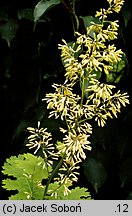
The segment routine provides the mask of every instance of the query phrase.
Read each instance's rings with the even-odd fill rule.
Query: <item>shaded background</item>
[[[61,43],[63,37],[68,43],[74,40],[73,22],[74,22],[70,8],[70,1],[66,0],[46,12],[34,29],[33,12],[34,8],[38,2],[37,0],[11,0],[1,0],[0,3],[0,102],[1,114],[0,121],[1,126],[0,135],[0,140],[1,144],[0,153],[0,162],[1,168],[7,157],[21,153],[27,152],[25,145],[28,136],[26,128],[29,126],[37,127],[37,122],[41,120],[41,126],[46,127],[52,132],[55,141],[60,139],[58,129],[61,124],[60,120],[48,119],[48,113],[46,109],[46,105],[42,101],[46,93],[52,91],[51,86],[53,82],[61,83],[64,79],[64,69],[60,57],[60,51],[58,51],[58,43]],[[82,165],[80,171],[80,176],[77,185],[87,187],[94,199],[132,199],[132,103],[124,109],[117,119],[110,120],[104,128],[99,128],[93,121],[93,133],[91,137],[92,151],[88,153],[87,159]],[[120,20],[119,37],[117,44],[126,54],[126,65],[124,69],[119,83],[115,84],[118,88],[129,93],[131,103],[132,91],[131,83],[132,81],[132,61],[131,57],[132,39],[132,26],[131,7],[130,0],[127,0],[121,13],[113,17]],[[76,13],[80,22],[79,30],[82,34],[85,30],[84,24],[80,16],[94,15],[96,10],[107,5],[106,0],[99,1],[97,0],[76,0]],[[0,188],[0,199],[7,199],[10,193]],[[1,172],[0,174],[1,181],[4,177]]]

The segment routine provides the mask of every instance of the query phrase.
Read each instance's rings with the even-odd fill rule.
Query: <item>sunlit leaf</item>
[[[44,162],[43,158],[35,156],[31,154],[27,153],[27,154],[17,156],[13,156],[6,160],[3,167],[2,173],[8,176],[7,179],[2,180],[3,187],[7,190],[15,190],[17,194],[12,196],[8,198],[10,199],[42,199],[43,197],[44,187],[41,183],[43,179],[47,179],[48,177],[48,173],[45,162]],[[48,170],[51,171],[51,169]]]
[[[51,196],[49,192],[49,196],[46,197],[47,199],[52,200],[83,200],[88,199],[86,200],[91,200],[91,196],[89,192],[88,192],[86,188],[75,187],[74,189],[71,189],[69,193],[67,193],[69,194],[64,196],[65,185],[64,187],[63,183],[61,187],[58,187],[60,186],[56,183],[58,182],[53,182],[55,183],[51,183],[49,186],[49,191],[55,191],[57,188],[57,196]],[[72,185],[69,183],[66,185],[68,189],[69,185],[70,186]]]

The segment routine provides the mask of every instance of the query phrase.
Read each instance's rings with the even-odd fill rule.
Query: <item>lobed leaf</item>
[[[34,199],[38,200],[39,199],[43,199],[44,186],[42,185],[42,181],[43,179],[47,179],[49,174],[45,163],[43,159],[43,158],[35,156],[31,154],[27,153],[28,154],[19,155],[18,157],[14,156],[13,156],[6,160],[5,164],[4,162],[3,171],[2,169],[3,174],[8,175],[8,178],[2,181],[3,185],[2,187],[6,189],[7,190],[16,190],[18,191],[18,195],[12,196],[8,199],[16,199],[14,198],[19,197],[22,199]],[[49,166],[49,171],[50,173],[51,169]]]
[[[49,191],[52,190],[50,191],[54,191],[57,193],[52,196],[51,196],[49,192],[49,196],[46,197],[50,200],[83,200],[88,199],[86,200],[91,200],[91,196],[89,192],[88,192],[86,188],[75,187],[75,188],[70,190],[69,188],[71,185],[71,183],[69,182],[65,185],[62,184],[59,188],[59,186],[57,182],[56,182],[49,184]],[[68,193],[67,195],[64,195],[64,192],[66,187],[67,187],[69,192]]]

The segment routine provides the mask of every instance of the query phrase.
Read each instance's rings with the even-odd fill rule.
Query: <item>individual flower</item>
[[[107,1],[110,5],[113,1],[114,0],[107,0]]]

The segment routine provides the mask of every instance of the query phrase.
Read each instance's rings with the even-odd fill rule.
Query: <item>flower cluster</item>
[[[29,149],[35,148],[34,154],[36,154],[39,149],[41,149],[43,153],[45,162],[48,164],[46,165],[52,165],[53,161],[53,159],[56,159],[55,148],[52,143],[49,142],[52,140],[52,136],[51,133],[47,132],[47,128],[43,129],[45,128],[38,129],[38,128],[29,127],[27,128],[30,134],[31,134],[28,138],[28,144],[25,145],[29,147]]]
[[[65,45],[59,45],[59,49],[61,49],[62,53],[61,55],[62,59],[65,64],[64,65],[66,69],[66,74],[65,72],[66,79],[71,81],[70,82],[74,85],[79,79],[79,78],[84,76],[85,71],[87,72],[89,79],[92,72],[94,70],[96,71],[105,72],[107,75],[111,69],[112,70],[116,62],[120,61],[123,53],[121,49],[117,50],[115,45],[113,44],[107,44],[106,42],[111,40],[115,40],[117,38],[118,32],[117,34],[118,26],[118,21],[115,21],[111,22],[107,22],[110,24],[108,24],[106,29],[104,29],[104,25],[103,23],[99,24],[93,23],[87,28],[87,35],[83,35],[79,33],[77,33],[78,37],[77,36],[77,41],[71,45],[67,44],[63,39]],[[82,49],[85,48],[85,52],[81,52]],[[92,32],[93,36],[91,38],[91,34]]]
[[[107,9],[102,8],[104,9],[101,8],[100,11],[97,11],[95,16],[98,17],[99,17],[100,20],[102,20],[106,19],[108,15],[114,12],[119,13],[125,1],[126,0],[107,0],[107,1],[109,4],[109,8]]]
[[[123,93],[122,95],[119,89],[118,92],[114,93],[111,91],[116,88],[114,87],[116,86],[105,84],[106,83],[101,83],[97,80],[92,80],[92,85],[88,87],[87,91],[90,91],[91,93],[84,106],[86,109],[87,111],[91,105],[91,100],[92,102],[92,107],[91,112],[93,112],[93,116],[95,117],[95,121],[97,121],[99,126],[104,126],[108,117],[113,118],[113,116],[117,117],[117,113],[120,112],[121,112],[121,105],[126,106],[126,104],[129,104],[129,97],[127,93]]]
[[[67,136],[66,134],[65,137],[63,139],[63,144],[62,142],[59,146],[58,144],[58,150],[60,154],[60,155],[65,154],[66,156],[65,161],[72,166],[76,164],[77,162],[81,162],[83,161],[81,160],[86,158],[86,155],[84,151],[85,149],[87,150],[91,150],[91,147],[89,146],[90,142],[88,140],[89,135],[88,135],[84,133],[80,133],[80,134],[69,132]]]
[[[106,0],[109,2],[110,6],[114,12],[115,11],[117,13],[119,13],[125,1],[126,0],[112,0],[114,1],[110,0]]]
[[[113,118],[113,116],[117,117],[117,113],[121,111],[121,105],[125,106],[129,104],[128,93],[122,93],[119,91],[115,92],[115,86],[100,82],[99,80],[103,72],[106,76],[113,68],[115,64],[121,60],[123,54],[122,50],[116,48],[115,44],[108,43],[116,39],[117,39],[119,25],[117,20],[115,21],[110,21],[106,20],[108,15],[114,11],[118,13],[123,5],[124,0],[107,0],[109,4],[109,9],[102,9],[95,14],[99,19],[99,23],[92,23],[87,29],[87,34],[83,35],[78,32],[76,42],[68,43],[63,40],[63,45],[59,45],[59,49],[61,49],[61,57],[66,71],[65,74],[66,79],[64,84],[52,84],[55,91],[54,93],[48,93],[44,99],[47,103],[47,108],[51,110],[49,114],[49,118],[53,116],[60,119],[65,122],[64,127],[59,129],[64,135],[62,142],[57,142],[56,148],[57,152],[57,156],[63,159],[58,175],[54,180],[57,181],[58,189],[62,184],[65,188],[64,193],[66,196],[68,192],[67,182],[71,181],[77,181],[79,163],[86,158],[86,150],[91,150],[89,139],[89,137],[92,132],[92,127],[88,120],[93,119],[98,122],[98,126],[104,126],[108,117]],[[35,154],[39,148],[41,148],[47,161],[51,158],[53,159],[56,154],[53,144],[49,144],[51,140],[51,134],[46,131],[46,129],[41,129],[27,128],[33,134],[28,138],[30,143],[26,145],[32,148],[36,147]],[[78,81],[80,84],[80,95],[74,93],[74,87]],[[51,194],[57,193],[57,188],[56,191]]]
[[[61,119],[64,120],[64,117],[68,115],[69,110],[71,110],[74,105],[75,107],[80,99],[79,95],[73,94],[71,86],[67,84],[53,84],[55,85],[51,85],[55,88],[55,93],[50,93],[45,95],[47,96],[42,100],[46,100],[46,101],[48,104],[47,109],[52,109],[54,110],[50,112],[49,118],[53,116],[55,116],[55,118],[59,118],[57,117],[61,116]]]
[[[60,48],[62,52],[61,53],[61,57],[66,69],[66,73],[65,74],[66,78],[70,80],[72,86],[73,85],[75,84],[79,77],[82,73],[82,65],[79,63],[77,58],[76,57],[76,56],[80,50],[81,48],[81,46],[76,44],[77,43],[72,43],[72,45],[71,46],[67,44],[65,40],[63,40],[64,44],[63,45],[59,44],[59,50]]]

